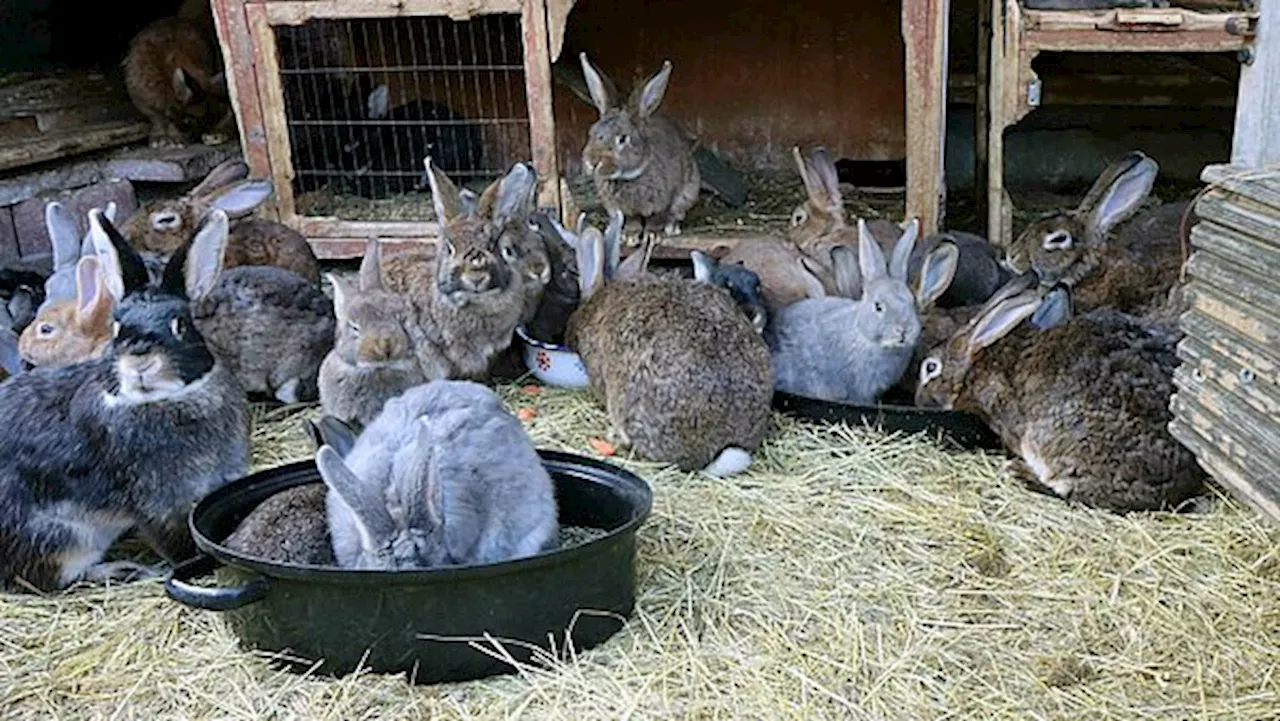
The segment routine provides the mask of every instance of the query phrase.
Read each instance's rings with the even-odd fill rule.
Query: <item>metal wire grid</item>
[[[491,15],[460,22],[441,17],[341,20],[315,20],[302,25],[277,27],[281,72],[297,193],[326,188],[336,192],[376,199],[425,189],[422,158],[428,155],[455,180],[470,185],[499,176],[513,163],[530,157],[530,141],[519,16]],[[374,102],[380,87],[386,92],[387,103]]]

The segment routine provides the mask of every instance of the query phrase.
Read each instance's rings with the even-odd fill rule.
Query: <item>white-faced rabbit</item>
[[[376,417],[387,400],[424,381],[406,327],[413,309],[405,296],[386,292],[382,287],[380,264],[380,247],[376,239],[369,239],[363,257],[356,286],[331,275],[334,309],[337,321],[334,345],[319,370],[319,396],[325,414],[362,428]]]
[[[954,275],[956,253],[932,254],[925,260],[918,292],[914,295],[907,282],[907,267],[918,232],[918,224],[913,220],[898,240],[888,263],[877,242],[871,238],[865,222],[859,219],[858,229],[861,237],[855,263],[854,250],[844,245],[832,249],[832,262],[842,295],[853,295],[848,290],[856,272],[862,288],[856,297],[823,297],[803,300],[781,309],[770,321],[766,334],[772,354],[776,390],[816,399],[868,406],[901,378],[909,363],[921,329],[916,303],[927,305],[940,296]]]
[[[1099,309],[1042,331],[1021,322],[1037,311],[1042,302],[1038,288],[995,299],[969,325],[931,352],[921,365],[917,404],[972,412],[983,418],[1001,437],[1007,449],[1021,460],[1012,469],[1031,486],[1087,505],[1119,511],[1173,509],[1200,491],[1205,477],[1193,454],[1168,434],[1177,333],[1112,309]]]
[[[558,538],[558,513],[553,483],[520,421],[508,412],[494,392],[482,385],[465,381],[431,381],[388,401],[382,412],[361,434],[345,458],[327,444],[316,453],[316,464],[329,490],[327,508],[334,555],[343,568],[397,570],[494,563],[527,557],[554,548]]]
[[[149,571],[130,562],[102,563],[103,554],[121,534],[132,529],[167,561],[183,560],[195,552],[185,521],[192,505],[209,492],[246,473],[249,461],[248,411],[244,393],[232,374],[207,349],[189,314],[188,299],[214,280],[224,237],[204,231],[176,259],[162,286],[138,285],[133,279],[146,276],[137,254],[124,253],[119,265],[132,270],[111,280],[124,286],[124,298],[115,312],[114,336],[105,357],[71,366],[33,370],[0,384],[0,403],[12,421],[0,429],[0,582],[29,584],[42,590],[58,589],[80,579],[117,578]],[[95,240],[109,224],[96,209],[89,214]]]
[[[1045,288],[1061,284],[1071,288],[1071,300],[1078,313],[1102,307],[1143,314],[1162,309],[1179,280],[1182,264],[1178,227],[1187,203],[1165,204],[1143,213],[1140,209],[1153,187],[1159,168],[1155,160],[1138,151],[1129,152],[1107,167],[1075,209],[1051,212],[1030,224],[1009,247],[1006,263],[1017,273],[1034,272]],[[1123,228],[1117,226],[1132,217],[1132,221]]]
[[[248,179],[249,168],[241,159],[233,158],[218,165],[198,184],[184,195],[176,198],[155,200],[142,205],[121,227],[124,234],[140,253],[155,279],[175,251],[180,248],[213,208],[223,210],[232,221],[224,261],[225,269],[249,265],[274,266],[292,271],[316,285],[319,281],[319,263],[305,237],[282,223],[248,216],[271,197],[274,187],[269,179]]]
[[[744,471],[769,429],[772,380],[768,348],[727,291],[710,283],[646,275],[639,266],[617,265],[623,217],[615,208],[605,237],[589,226],[575,240],[583,303],[570,319],[565,342],[582,357],[594,394],[604,401],[610,421],[612,439],[651,460],[674,463],[684,471],[701,470],[719,477]]]
[[[431,180],[433,201],[441,227],[434,258],[389,256],[383,266],[383,282],[389,291],[408,295],[415,311],[409,329],[421,370],[426,379],[484,379],[493,361],[510,345],[525,308],[526,298],[522,273],[517,270],[521,254],[518,245],[529,231],[528,200],[537,177],[529,166],[518,162],[507,175],[491,184],[472,207],[464,203],[456,185],[428,159],[424,162]]]
[[[200,24],[177,17],[166,17],[155,21],[141,30],[132,40],[124,63],[126,87],[133,104],[152,122],[151,147],[175,147],[206,138],[211,142],[223,142],[234,126],[223,73],[218,71],[220,58],[210,38]]]
[[[606,209],[621,211],[628,221],[638,221],[640,233],[651,237],[655,228],[661,225],[666,236],[678,234],[686,212],[697,200],[701,183],[698,167],[694,158],[694,143],[674,121],[658,111],[672,70],[670,61],[664,62],[662,68],[644,83],[636,87],[625,104],[612,81],[592,64],[585,53],[580,53],[580,61],[592,100],[601,116],[590,128],[582,156],[584,164]]]
[[[247,392],[271,396],[284,403],[314,400],[318,397],[317,378],[320,366],[333,344],[335,321],[331,302],[318,287],[297,274],[274,266],[240,266],[224,270],[221,255],[214,282],[202,287],[190,298],[191,317],[213,353],[233,372]],[[104,239],[95,238],[98,255],[110,269],[126,240],[109,224]],[[221,248],[225,247],[229,224],[226,213],[216,208],[209,211],[198,233],[208,232],[221,236]]]

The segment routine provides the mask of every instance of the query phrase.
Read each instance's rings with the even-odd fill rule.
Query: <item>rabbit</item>
[[[551,214],[539,211],[534,213],[532,218],[544,243],[550,273],[539,304],[532,319],[525,324],[531,337],[550,343],[561,344],[569,318],[580,302],[576,256],[573,248],[564,241],[565,234],[577,232],[585,221],[585,213],[575,219],[573,231],[564,228]]]
[[[126,88],[132,102],[151,123],[150,143],[152,147],[178,147],[203,138],[214,144],[224,143],[234,124],[224,74],[216,70],[220,59],[210,38],[198,23],[175,17],[165,17],[147,25],[132,39],[124,64]]]
[[[190,298],[190,312],[194,323],[212,352],[230,369],[247,392],[267,395],[287,404],[314,400],[318,397],[317,378],[320,365],[334,342],[335,320],[331,302],[320,289],[297,274],[278,267],[249,265],[224,270],[221,256],[214,280]],[[97,253],[109,269],[128,243],[114,226],[106,225],[107,242],[97,244]],[[210,209],[198,231],[229,235],[229,218],[221,208]],[[218,246],[225,250],[227,242],[224,238]],[[171,259],[165,273],[174,265]]]
[[[663,223],[663,233],[668,236],[679,235],[684,216],[697,200],[701,185],[699,170],[694,158],[694,143],[674,121],[658,112],[673,66],[669,60],[642,85],[636,87],[624,105],[614,83],[591,63],[584,51],[579,57],[590,95],[601,117],[591,126],[582,154],[583,164],[591,176],[600,199],[607,210],[621,210],[627,219],[639,221],[640,233],[634,237],[627,232],[628,241],[655,237],[649,228]]]
[[[344,458],[328,444],[316,453],[316,464],[328,489],[327,508],[334,555],[340,567],[355,569],[400,570],[497,563],[532,556],[556,547],[559,532],[557,503],[552,480],[523,427],[492,390],[475,382],[434,380],[387,401],[382,413],[362,432]]]
[[[827,262],[832,248],[838,245],[857,246],[860,236],[847,222],[835,163],[824,147],[813,148],[806,158],[796,146],[793,152],[808,198],[794,209],[787,237],[805,255],[803,259],[806,268],[824,283],[829,295],[834,292],[834,279]],[[1010,277],[1001,266],[995,250],[987,240],[969,233],[952,232],[931,235],[918,241],[908,265],[908,277],[912,283],[917,283],[926,258],[943,242],[953,243],[960,252],[955,280],[937,301],[938,307],[947,308],[983,302]],[[887,220],[867,220],[867,225],[871,236],[878,240],[883,251],[890,254],[903,228]],[[856,299],[861,291],[861,281],[855,277],[848,290]]]
[[[859,237],[855,270],[854,249],[842,245],[830,251],[837,281],[846,295],[856,273],[862,285],[856,300],[844,296],[807,299],[785,307],[771,319],[765,334],[772,354],[776,390],[826,401],[870,406],[903,376],[922,329],[916,305],[929,306],[944,292],[958,265],[958,252],[932,254],[926,259],[917,293],[913,294],[907,283],[907,267],[918,233],[918,223],[912,221],[898,239],[888,264],[878,243],[871,238],[865,221],[858,220]]]
[[[8,315],[2,326],[20,334],[34,319],[45,298],[45,284],[48,276],[36,271],[12,267],[2,267],[0,271],[0,304]]]
[[[336,566],[326,518],[327,487],[322,483],[306,483],[274,494],[257,505],[221,544],[231,550],[259,559],[282,564],[318,566]]]
[[[528,202],[537,178],[531,167],[521,162],[483,191],[474,208],[467,208],[452,181],[428,157],[424,162],[430,177],[436,215],[441,221],[434,262],[423,262],[418,258],[389,257],[383,265],[383,282],[390,292],[407,294],[413,307],[409,331],[422,374],[428,381],[442,378],[484,380],[493,361],[509,347],[526,306],[523,274],[515,270],[521,257],[519,244],[529,231]]]
[[[694,250],[690,254],[695,280],[724,288],[747,317],[757,333],[763,333],[768,318],[764,302],[760,279],[753,271],[739,265],[722,264],[704,252]]]
[[[64,367],[38,368],[0,384],[0,403],[13,421],[0,428],[0,583],[52,591],[80,580],[104,580],[155,574],[154,570],[129,562],[103,562],[103,554],[121,534],[132,529],[167,562],[188,559],[195,551],[186,522],[191,506],[210,492],[247,473],[249,466],[249,417],[244,392],[228,369],[209,350],[191,319],[188,300],[214,281],[225,238],[208,226],[174,259],[162,285],[147,285],[141,259],[126,246],[113,269],[130,268],[107,279],[109,285],[123,285],[123,299],[116,309],[112,340],[104,357]],[[95,245],[111,245],[104,231],[111,225],[97,208],[89,212]]]
[[[54,201],[46,204],[45,209],[46,229],[50,239],[53,257],[53,272],[44,280],[45,299],[37,309],[37,315],[47,307],[73,300],[77,293],[77,263],[81,257],[94,252],[93,241],[88,230],[81,236],[75,218],[61,203]],[[117,203],[109,202],[103,211],[105,216],[112,224],[116,221],[118,210]]]
[[[1105,306],[1142,315],[1163,310],[1178,286],[1183,261],[1179,238],[1179,225],[1189,203],[1163,204],[1149,211],[1139,212],[1155,181],[1159,167],[1154,160],[1139,151],[1131,151],[1107,166],[1076,209],[1051,212],[1032,223],[1018,236],[1008,250],[1006,262],[1015,273],[1034,272],[1045,289],[1059,284],[1071,288],[1071,299],[1076,311],[1084,312]]]
[[[632,447],[640,456],[721,477],[743,472],[751,465],[751,454],[769,431],[772,378],[768,348],[728,292],[707,282],[649,276],[632,259],[644,256],[634,252],[625,264],[617,264],[625,216],[615,207],[605,236],[590,226],[575,241],[582,303],[570,318],[565,340],[582,357],[593,393],[604,401],[612,427],[610,435],[619,445]]]
[[[371,422],[381,410],[385,401],[425,381],[420,370],[405,326],[412,310],[406,297],[383,290],[380,269],[381,255],[378,241],[370,238],[360,268],[356,287],[335,276],[330,276],[333,289],[333,305],[337,321],[334,345],[319,369],[319,399],[326,415],[362,427]]]
[[[33,366],[66,365],[99,357],[105,352],[112,339],[112,325],[117,299],[107,288],[102,264],[95,253],[80,258],[76,266],[77,289],[74,301],[53,304],[40,312],[37,321],[24,330],[19,338],[18,347],[23,361]]]
[[[0,382],[12,376],[18,375],[24,371],[23,360],[20,353],[20,338],[10,329],[11,320],[8,316],[8,310],[0,305]]]
[[[231,226],[224,263],[225,269],[248,265],[277,266],[294,272],[318,286],[320,274],[319,262],[306,238],[296,231],[279,222],[247,216],[269,199],[274,191],[272,181],[265,179],[248,179],[249,168],[241,159],[233,158],[218,165],[197,185],[181,197],[151,201],[141,206],[122,226],[123,233],[137,247],[155,280],[173,253],[179,248],[213,208],[221,209],[236,221]]]
[[[1090,506],[1117,511],[1175,509],[1202,490],[1204,475],[1193,454],[1168,434],[1177,335],[1170,326],[1159,326],[1107,307],[1092,311],[1042,331],[1023,323],[1043,302],[1041,288],[1033,288],[995,299],[971,323],[933,350],[921,365],[917,405],[974,412],[996,431],[1009,451],[1018,458],[1009,469],[1034,488]]]

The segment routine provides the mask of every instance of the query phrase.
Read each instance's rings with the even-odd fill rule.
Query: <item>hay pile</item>
[[[625,461],[655,485],[655,511],[640,534],[639,607],[620,635],[568,664],[522,669],[518,675],[465,684],[412,688],[398,678],[367,675],[330,682],[274,670],[266,659],[240,651],[216,614],[189,610],[165,599],[158,581],[50,597],[0,595],[0,704],[6,718],[506,718],[945,718],[1274,718],[1280,707],[1280,532],[1229,500],[1204,514],[1119,516],[1073,508],[1026,491],[999,475],[999,457],[944,452],[925,440],[892,438],[867,430],[816,426],[780,418],[780,431],[744,477],[721,481]],[[604,414],[581,394],[560,391],[527,396],[514,387],[502,390],[514,405],[536,409],[530,428],[542,446],[587,452],[589,438],[604,432]],[[276,413],[257,428],[255,464],[262,467],[308,454],[296,414]]]

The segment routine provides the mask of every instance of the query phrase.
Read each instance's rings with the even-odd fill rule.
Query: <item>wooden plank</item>
[[[35,136],[18,142],[0,146],[0,170],[11,169],[131,143],[146,139],[149,134],[149,123],[131,120]]]
[[[272,25],[299,25],[313,19],[358,18],[384,18],[426,16],[446,16],[454,20],[461,21],[488,14],[520,14],[524,0],[275,0],[263,4],[267,18]]]
[[[988,212],[988,200],[982,181],[989,174],[989,145],[990,103],[991,53],[983,50],[992,47],[992,2],[985,0],[977,0],[976,38],[976,66],[974,80],[975,123],[974,128],[974,188],[975,216],[984,222]],[[949,90],[954,89],[955,73],[949,73],[948,82]],[[979,228],[978,232],[985,233],[985,228]],[[960,99],[953,96],[953,102]]]
[[[1273,348],[1280,347],[1280,326],[1275,325],[1274,318],[1263,319],[1258,313],[1251,313],[1242,308],[1243,304],[1240,299],[1229,295],[1212,286],[1193,278],[1185,287],[1193,299],[1192,307],[1217,321],[1234,332],[1265,348]]]
[[[1280,493],[1270,493],[1255,486],[1253,480],[1256,476],[1245,471],[1217,451],[1212,441],[1207,439],[1185,422],[1175,418],[1169,425],[1170,433],[1196,455],[1201,466],[1232,494],[1264,515],[1280,522]]]
[[[233,143],[229,142],[218,146],[208,146],[197,144],[174,148],[131,147],[112,153],[102,161],[102,173],[104,177],[126,179],[132,181],[180,183],[199,180],[220,163],[240,154],[240,149]]]
[[[1019,120],[1026,111],[1023,67],[1030,68],[1030,56],[1024,61],[1018,44],[1021,33],[1021,8],[1017,0],[983,0],[992,3],[992,31],[990,47],[987,137],[987,236],[996,246],[1007,246],[1012,240],[1012,201],[1004,186],[1004,130]]]
[[[1152,8],[1148,9],[1120,9],[1089,11],[1065,11],[1024,9],[1025,23],[1029,31],[1048,34],[1100,30],[1113,34],[1136,35],[1180,35],[1189,33],[1218,32],[1226,34],[1226,25],[1234,18],[1246,14],[1237,12],[1203,12],[1180,8]]]
[[[1193,243],[1199,239],[1206,247],[1226,253],[1236,252],[1260,258],[1267,267],[1280,268],[1280,210],[1270,208],[1241,196],[1211,189],[1196,205],[1196,213],[1201,221],[1193,228],[1192,237]]]
[[[1183,362],[1177,372],[1211,380],[1265,418],[1280,418],[1280,388],[1276,385],[1274,376],[1269,377],[1248,367],[1239,365],[1215,352],[1207,345],[1194,338],[1184,338],[1178,346],[1178,356]]]
[[[1046,52],[1086,52],[1109,53],[1125,52],[1160,53],[1198,52],[1233,52],[1243,47],[1245,43],[1242,38],[1227,33],[1223,30],[1203,30],[1151,33],[1128,33],[1093,30],[1059,30],[1051,32],[1028,31],[1024,41],[1027,45]]]
[[[907,146],[907,177],[906,216],[918,218],[922,235],[938,231],[945,205],[944,148],[946,120],[947,58],[950,0],[903,0],[901,29],[905,45]]]
[[[1274,246],[1258,241],[1255,237],[1241,233],[1216,223],[1201,222],[1192,227],[1191,240],[1193,248],[1203,250],[1221,257],[1233,263],[1268,277],[1275,278],[1270,269],[1280,268],[1280,246]]]
[[[266,131],[263,123],[261,103],[257,81],[254,45],[245,12],[245,0],[212,0],[211,4],[214,21],[227,72],[228,89],[237,120],[241,146],[245,161],[254,177],[264,178],[272,176]],[[274,202],[259,211],[270,217],[278,217]]]
[[[1280,165],[1280,41],[1280,4],[1274,0],[1263,0],[1255,29],[1260,42],[1251,42],[1248,51],[1252,53],[1252,63],[1242,64],[1238,93],[1238,102],[1233,136],[1232,163],[1241,166],[1257,168]]]
[[[434,242],[434,239],[385,238],[378,236],[368,236],[364,237],[334,238],[309,238],[314,254],[321,260],[348,260],[362,258],[367,244],[368,237],[378,237],[384,253],[389,255],[411,249],[414,246]]]
[[[1187,335],[1182,341],[1200,344],[1211,349],[1218,355],[1241,367],[1250,368],[1257,375],[1274,380],[1280,377],[1280,359],[1272,352],[1258,345],[1250,339],[1235,333],[1229,328],[1210,317],[1193,309],[1180,317],[1180,324]]]
[[[1237,407],[1228,395],[1209,384],[1182,385],[1190,380],[1184,376],[1176,379],[1179,389],[1171,399],[1170,407],[1174,414],[1204,436],[1213,440],[1215,450],[1251,472],[1253,485],[1266,485],[1271,492],[1279,491],[1277,473],[1280,468],[1280,457],[1265,428],[1256,425],[1258,418],[1252,412]]]
[[[1249,267],[1240,266],[1212,253],[1197,251],[1191,255],[1186,266],[1186,272],[1189,277],[1196,278],[1233,298],[1236,310],[1244,314],[1272,319],[1280,319],[1280,290],[1275,285],[1275,270],[1266,275],[1268,269],[1256,264]]]
[[[290,224],[307,238],[366,238],[370,237],[418,239],[435,238],[438,234],[438,224],[432,221],[350,221],[332,217],[296,216],[296,220]]]
[[[577,0],[546,0],[550,58],[553,63],[559,59],[562,49],[565,30],[569,16]]]
[[[529,123],[532,162],[539,178],[538,207],[560,209],[559,176],[553,103],[553,87],[545,0],[524,0],[521,25],[523,41],[527,107]]]
[[[1206,167],[1200,179],[1217,187],[1242,196],[1266,207],[1280,210],[1280,170],[1263,168],[1256,169],[1233,165],[1212,165]]]
[[[244,7],[253,43],[257,85],[261,106],[262,120],[265,131],[272,179],[274,184],[276,207],[280,221],[288,222],[297,214],[292,183],[294,175],[277,45],[274,31],[261,4],[249,4]]]

